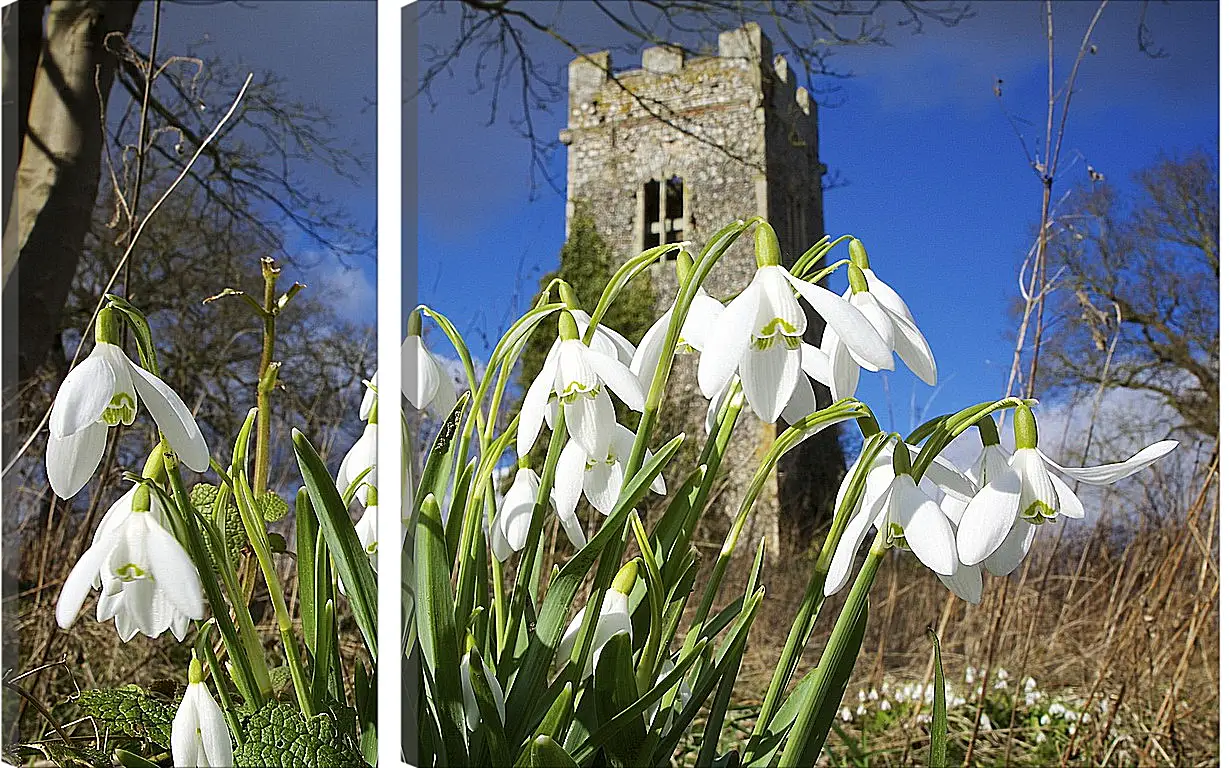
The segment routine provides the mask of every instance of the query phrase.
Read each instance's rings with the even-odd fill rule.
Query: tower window
[[[684,189],[683,180],[676,175],[668,179],[662,180],[654,179],[645,184],[643,190],[643,248],[647,249],[666,244],[682,241],[685,220],[684,205]]]

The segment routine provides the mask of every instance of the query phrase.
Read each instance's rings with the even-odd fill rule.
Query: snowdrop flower
[[[501,724],[505,722],[506,714],[504,692],[497,679],[487,666],[482,656],[472,649],[461,657],[460,670],[462,693],[466,724],[469,731],[476,732],[481,722],[481,715],[471,675],[473,665],[472,658],[476,658],[488,688],[490,689]]]
[[[416,410],[429,410],[441,418],[449,414],[459,398],[455,381],[436,356],[426,348],[421,337],[421,316],[417,311],[410,315],[408,335],[402,345],[401,356],[403,392]]]
[[[605,593],[598,617],[590,656],[584,660],[582,679],[591,675],[598,662],[602,649],[615,635],[622,633],[631,634],[631,621],[628,602],[628,597],[636,582],[638,566],[635,559],[625,564],[616,575],[611,587]],[[557,664],[564,664],[570,658],[583,622],[584,614],[583,610],[575,616],[566,629],[556,652],[555,660]]]
[[[578,440],[569,440],[562,451],[556,468],[555,481],[551,496],[557,512],[574,546],[578,548],[584,545],[585,539],[576,520],[576,508],[582,492],[587,500],[603,515],[609,515],[618,500],[625,477],[624,468],[630,457],[636,436],[630,430],[616,423],[613,430],[613,438],[608,449],[598,458],[588,454]],[[664,478],[659,474],[652,482],[649,489],[660,495],[667,493]],[[652,460],[652,452],[646,452],[646,461]],[[577,536],[573,534],[573,525]]]
[[[338,470],[336,485],[338,492],[344,496],[346,492],[356,481],[360,483],[355,492],[354,498],[366,507],[370,492],[376,491],[378,431],[378,406],[373,406],[369,413],[368,422],[359,438],[344,456]]]
[[[864,705],[859,704],[855,712],[857,717],[864,717],[867,711]]]
[[[169,628],[181,642],[190,620],[204,618],[204,603],[199,575],[187,553],[179,543],[161,524],[162,511],[145,486],[138,485],[121,497],[108,511],[100,522],[91,546],[75,565],[63,584],[56,606],[57,623],[64,630],[72,625],[92,588],[101,590],[97,608],[97,620],[103,622],[113,618],[121,640],[127,643],[138,631],[153,639]]]
[[[589,345],[593,350],[616,360],[625,366],[630,366],[636,350],[635,346],[617,331],[599,323],[594,329],[592,339]],[[583,340],[593,319],[587,312],[573,307],[580,306],[576,296],[566,284],[560,284],[560,296],[570,309],[565,310],[576,323],[579,336]],[[552,347],[558,346],[561,342],[558,338]]]
[[[865,250],[860,241],[854,238],[849,247],[851,262],[847,270],[850,286],[842,297],[861,312],[887,344],[918,377],[931,386],[935,386],[937,374],[934,356],[905,304],[895,292],[870,271]],[[831,390],[834,401],[856,394],[861,368],[872,371],[894,367],[864,357],[839,334],[826,328],[819,349],[830,371],[823,381]]]
[[[359,412],[359,420],[364,421],[369,420],[372,411],[376,405],[377,393],[375,388],[371,380],[363,380],[363,396],[360,403]],[[372,375],[374,380],[375,374]]]
[[[674,701],[674,707],[680,709],[685,708],[693,693],[692,689],[685,677],[678,681],[678,691]],[[666,658],[663,663],[661,671],[655,683],[659,683],[674,670],[676,665],[670,658]],[[660,708],[661,699],[656,699],[646,712],[646,723],[651,723]]]
[[[1075,519],[1084,518],[1083,505],[1059,475],[1090,485],[1104,486],[1133,475],[1170,453],[1177,445],[1177,441],[1167,440],[1150,445],[1123,462],[1084,468],[1061,467],[1037,448],[1037,430],[1035,418],[1029,406],[1018,406],[1015,412],[1016,451],[1009,460],[1007,470],[998,469],[999,474],[975,495],[963,517],[958,534],[958,550],[961,562],[968,564],[985,563],[987,570],[996,575],[1006,575],[1017,567],[1031,546],[1036,526],[1060,515]]]
[[[751,282],[722,312],[713,325],[699,363],[699,384],[704,396],[712,400],[736,373],[741,377],[746,398],[756,416],[770,424],[780,417],[797,388],[799,373],[803,369],[802,338],[807,326],[806,316],[794,293],[795,289],[825,319],[829,333],[838,338],[862,359],[881,368],[893,368],[891,350],[880,334],[854,306],[828,290],[796,278],[779,265],[779,248],[773,229],[762,223],[756,232],[756,256],[758,268]]]
[[[725,306],[710,296],[701,286],[688,309],[674,351],[676,355],[703,351],[706,339]],[[663,351],[671,317],[677,303],[676,301],[645,333],[631,361],[631,370],[637,375],[646,393],[649,389],[659,359]],[[679,251],[675,264],[680,286],[687,279],[692,267],[692,260],[686,251]]]
[[[492,531],[493,550],[500,563],[504,561],[514,552],[519,552],[525,547],[540,486],[540,478],[534,470],[528,467],[522,467],[517,470],[512,485],[501,501],[495,520],[495,525]],[[583,533],[580,539],[583,547]],[[567,523],[564,530],[568,530]],[[569,538],[573,537],[569,531]]]
[[[937,576],[942,583],[959,598],[973,605],[980,604],[984,589],[983,565],[967,565],[957,560],[956,573],[951,576]],[[968,499],[946,493],[940,503],[940,507],[956,532],[958,533],[960,522],[968,505]]]
[[[885,699],[880,703],[879,707],[881,711],[888,711],[891,709],[891,705],[889,701]]]
[[[71,498],[88,482],[100,463],[104,452],[108,429],[121,423],[131,425],[135,420],[138,398],[145,404],[163,436],[185,465],[200,473],[209,468],[209,452],[201,431],[183,400],[158,377],[131,361],[114,341],[119,339],[119,321],[113,308],[107,307],[99,312],[96,327],[96,343],[89,356],[69,373],[58,391],[50,413],[46,465],[49,483],[60,498]]]
[[[908,449],[902,441],[894,440],[895,445],[890,452],[887,446],[873,460],[860,501],[837,545],[825,581],[825,595],[830,596],[843,588],[853,569],[853,561],[859,545],[871,528],[888,528],[888,545],[911,549],[921,562],[940,576],[954,576],[958,562],[955,553],[955,531],[938,504],[927,496],[908,473]],[[947,492],[958,493],[968,489],[967,479],[946,464],[937,460],[928,465],[925,475]],[[837,502],[838,508],[850,490],[853,471],[847,473],[838,492]]]
[[[840,715],[842,722],[850,722],[853,718],[853,714],[848,706],[841,708]]]
[[[518,456],[523,457],[528,454],[539,433],[552,395],[563,402],[565,425],[570,437],[578,442],[589,456],[605,456],[613,439],[615,420],[613,403],[607,390],[612,390],[630,409],[642,411],[645,403],[644,393],[639,382],[626,365],[581,342],[577,323],[567,311],[559,314],[559,346],[549,354],[543,367],[526,392],[518,424],[517,445]]]
[[[231,740],[222,711],[210,694],[203,682],[201,665],[194,655],[189,668],[189,684],[172,723],[171,740],[173,763],[178,766],[207,766],[211,768],[229,767],[233,765],[233,754]]]
[[[355,525],[356,533],[359,541],[367,555],[371,566],[373,570],[377,569],[378,555],[378,504],[372,504],[366,507],[360,519]]]

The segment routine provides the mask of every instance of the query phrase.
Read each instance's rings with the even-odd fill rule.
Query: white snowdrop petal
[[[983,590],[983,578],[981,565],[969,566],[961,563],[957,565],[956,573],[952,576],[937,576],[942,583],[959,598],[971,604],[978,605],[981,601]]]
[[[692,304],[684,321],[680,336],[680,341],[698,351],[703,351],[717,319],[725,308],[719,301],[713,298],[700,288],[693,300]],[[666,318],[668,324],[668,314]]]
[[[782,344],[777,343],[762,351],[752,346],[745,349],[738,368],[746,398],[756,416],[766,423],[775,422],[789,401],[801,369],[801,356],[799,350],[789,350]]]
[[[788,327],[779,330],[792,336],[800,336],[805,332],[807,325],[806,315],[794,294],[788,271],[780,266],[766,266],[758,269],[752,281],[760,284],[763,300],[760,306],[760,321],[766,320],[770,322],[777,320],[783,321]],[[752,331],[758,334],[764,330],[763,324]]]
[[[164,591],[176,609],[193,619],[202,619],[204,614],[204,601],[199,575],[187,553],[173,536],[145,514],[137,514],[134,519],[144,523],[153,578]]]
[[[790,276],[789,281],[824,319],[828,326],[850,349],[856,351],[860,358],[880,369],[891,370],[894,366],[891,349],[865,316],[848,302],[826,289]]]
[[[855,396],[860,378],[861,367],[855,362],[848,349],[844,344],[838,342],[831,351],[831,375],[828,383],[833,401],[837,401]]]
[[[1015,452],[1010,461],[1010,466],[1019,476],[1021,480],[1020,508],[1022,517],[1026,519],[1040,517],[1051,520],[1056,516],[1059,504],[1059,499],[1050,474],[1036,449],[1020,449]]]
[[[1058,512],[1063,516],[1074,519],[1083,519],[1085,515],[1084,506],[1071,488],[1056,474],[1050,472],[1050,477],[1059,500]]]
[[[542,423],[545,417],[555,376],[554,361],[549,357],[540,374],[531,382],[523,400],[517,434],[517,455],[523,457],[529,453],[541,429]]]
[[[56,605],[56,620],[61,629],[68,629],[74,622],[85,600],[88,596],[111,549],[111,543],[116,534],[108,534],[105,540],[90,547],[76,563],[63,583]]]
[[[514,551],[521,551],[526,544],[540,483],[537,474],[531,468],[521,467],[517,472],[512,486],[502,501],[499,510],[497,519],[499,528],[508,546]]]
[[[402,387],[404,395],[408,398],[415,409],[424,410],[435,396],[439,383],[439,370],[434,360],[422,340],[421,336],[411,334],[403,341],[401,353],[402,375]]]
[[[726,385],[734,374],[744,351],[750,343],[762,295],[759,285],[753,282],[726,306],[714,324],[704,351],[701,355],[698,370],[698,380],[704,397],[711,399]]]
[[[1118,481],[1138,472],[1172,452],[1178,446],[1178,442],[1173,440],[1163,440],[1146,447],[1124,461],[1110,464],[1079,468],[1063,467],[1039,451],[1042,459],[1063,474],[1079,482],[1094,485],[1107,485]]]
[[[587,457],[584,449],[576,440],[569,440],[563,448],[556,466],[552,497],[557,513],[562,520],[566,514],[573,517],[582,491]]]
[[[209,451],[199,427],[185,403],[165,382],[139,366],[132,366],[133,383],[138,394],[149,411],[169,444],[185,465],[197,472],[205,472],[209,467]]]
[[[613,405],[608,393],[603,389],[597,389],[593,395],[582,395],[572,402],[564,404],[564,416],[568,435],[582,446],[587,454],[592,457],[602,457],[606,455],[616,421]]]
[[[590,350],[586,350],[586,360],[604,384],[630,408],[636,411],[643,411],[645,403],[645,390],[636,376],[623,364]]]
[[[664,349],[666,336],[669,329],[670,311],[661,317],[646,331],[633,355],[630,367],[631,372],[635,375],[640,383],[642,391],[646,393],[650,387],[658,363]]]
[[[968,565],[981,563],[1003,544],[1018,518],[1020,503],[1021,482],[1019,477],[1013,470],[1001,475],[975,495],[965,510],[957,532],[957,547],[961,563]]]
[[[1039,527],[1022,519],[1017,519],[1005,541],[983,564],[986,570],[995,576],[1006,576],[1013,572],[1021,563],[1029,550]]]
[[[58,497],[65,499],[71,498],[87,484],[100,464],[105,451],[108,429],[105,424],[96,421],[75,433],[61,439],[49,434],[46,455],[46,466],[49,483]]]
[[[119,349],[112,345],[99,343],[87,358],[69,372],[55,397],[49,419],[49,430],[55,438],[64,438],[77,432],[98,421],[116,392],[117,376],[116,366],[106,352],[107,348]]]
[[[899,516],[910,549],[924,565],[939,575],[954,576],[958,562],[955,537],[950,523],[937,504],[918,488],[908,476],[901,476],[895,483],[889,503],[900,505],[890,513]]]
[[[865,268],[863,273],[867,281],[869,292],[887,309],[912,321],[914,318],[904,301],[890,286],[879,278],[870,268]]]
[[[816,411],[816,401],[813,387],[810,380],[804,373],[800,372],[793,391],[781,415],[787,423],[793,424]]]
[[[585,498],[603,515],[609,515],[617,502],[624,477],[622,464],[618,461],[610,461],[603,459],[595,462],[594,466],[585,472],[584,485]]]
[[[824,592],[825,596],[830,596],[841,590],[847,582],[852,572],[853,560],[862,541],[876,520],[880,516],[887,501],[887,494],[880,494],[871,504],[863,503],[857,512],[849,521],[839,540],[825,578]]]

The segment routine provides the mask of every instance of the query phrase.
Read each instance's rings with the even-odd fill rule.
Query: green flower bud
[[[98,314],[95,325],[95,339],[97,343],[104,343],[119,345],[121,336],[121,320],[117,310],[108,305],[102,308]]]
[[[578,298],[570,284],[561,280],[558,285],[558,290],[560,299],[568,309],[580,309],[580,304]]]
[[[893,460],[893,467],[896,475],[905,475],[910,473],[911,469],[911,463],[909,451],[903,441],[897,440],[894,445]]]
[[[983,446],[988,447],[999,444],[1000,440],[998,431],[993,419],[989,416],[986,416],[977,423],[981,440]]]
[[[560,311],[558,318],[558,332],[560,340],[579,340],[580,336],[578,327],[574,318],[570,311]]]
[[[421,336],[422,332],[422,318],[421,313],[416,310],[410,314],[407,324],[407,336]]]
[[[676,274],[679,284],[682,285],[690,274],[694,263],[690,253],[686,250],[680,248],[677,252],[677,256],[675,260],[675,266]]]
[[[869,269],[869,262],[867,252],[862,242],[858,238],[854,238],[849,242],[848,251],[851,262],[862,269]]]
[[[613,581],[611,589],[617,592],[629,596],[637,581],[639,557],[630,561],[620,568]]]
[[[758,267],[775,266],[780,265],[780,248],[778,238],[770,224],[764,222],[759,225],[755,233],[755,254]]]
[[[863,269],[851,262],[847,267],[847,274],[853,295],[864,292],[869,290],[868,284]]]
[[[188,675],[189,684],[200,684],[203,680],[203,671],[201,663],[197,658],[194,650],[190,665]]]
[[[136,487],[132,503],[132,510],[135,512],[149,512],[151,508],[151,493],[148,486],[143,483]]]
[[[1026,405],[1021,405],[1016,408],[1014,416],[1014,428],[1016,449],[1035,449],[1038,444],[1038,435],[1036,421],[1030,407]]]

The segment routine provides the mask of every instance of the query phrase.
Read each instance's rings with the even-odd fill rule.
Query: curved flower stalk
[[[762,421],[773,423],[782,414],[796,389],[802,365],[802,338],[807,326],[806,315],[794,294],[795,290],[823,317],[830,332],[864,360],[880,368],[890,369],[894,365],[890,349],[879,332],[853,305],[826,289],[796,278],[779,265],[780,252],[775,233],[767,224],[761,224],[756,232],[756,254],[758,269],[750,284],[724,309],[714,324],[700,359],[699,380],[701,390],[708,399],[715,397],[736,373],[740,376],[748,403]]]
[[[551,496],[558,515],[572,544],[578,549],[585,545],[585,537],[577,518],[576,509],[581,493],[602,515],[609,515],[619,498],[626,474],[625,469],[635,441],[635,434],[616,422],[611,444],[605,455],[599,458],[589,455],[578,441],[570,440],[563,448],[556,469]],[[649,490],[663,496],[667,490],[663,476],[659,475],[653,479]],[[653,453],[646,454],[646,461],[652,461]]]
[[[994,458],[986,459],[986,485],[972,499],[962,518],[957,540],[960,561],[967,565],[985,563],[987,570],[997,575],[1009,573],[1019,565],[1031,546],[1036,526],[1061,516],[1081,520],[1085,513],[1083,505],[1060,475],[1081,483],[1106,486],[1137,473],[1172,452],[1178,443],[1170,439],[1151,444],[1123,462],[1084,468],[1064,468],[1038,450],[1036,420],[1029,405],[1016,407],[1014,420],[1016,447],[1005,468]]]
[[[408,334],[401,348],[402,382],[403,393],[416,410],[427,410],[440,417],[447,416],[459,398],[455,381],[433,352],[427,349],[421,338],[422,320],[418,311],[410,315]]]
[[[189,670],[189,684],[172,723],[171,732],[172,759],[176,766],[199,766],[211,768],[228,768],[233,765],[233,750],[230,735],[221,709],[212,697],[204,683],[201,665],[194,655]]]
[[[725,307],[720,302],[709,295],[701,285],[693,299],[683,323],[674,351],[675,355],[702,352],[710,332]],[[630,368],[640,381],[645,393],[649,390],[668,335],[670,320],[678,300],[657,320],[646,331],[631,360]],[[692,260],[686,251],[679,251],[675,264],[680,284],[684,283],[692,267]]]
[[[590,654],[584,661],[582,679],[591,676],[597,665],[602,650],[613,637],[621,633],[631,634],[632,629],[628,598],[636,582],[638,567],[636,560],[632,560],[625,564],[616,575],[612,585],[604,594],[597,621]],[[571,655],[583,623],[584,615],[583,609],[570,622],[556,651],[555,664],[564,664]]]
[[[531,384],[525,395],[517,432],[517,453],[522,457],[528,454],[541,429],[552,395],[563,401],[565,425],[569,436],[580,443],[590,456],[605,456],[614,437],[615,417],[613,405],[608,389],[612,391],[632,410],[642,411],[645,403],[644,393],[639,382],[626,365],[581,342],[578,328],[571,314],[562,311],[559,316],[560,343],[554,353],[548,355],[542,370]]]
[[[95,332],[96,344],[90,355],[68,374],[56,395],[50,414],[46,464],[48,479],[55,493],[62,498],[71,498],[89,481],[102,459],[109,427],[133,424],[136,415],[138,399],[145,404],[162,434],[183,463],[194,471],[203,472],[209,467],[209,451],[203,436],[191,413],[180,397],[157,376],[132,362],[115,342],[119,340],[119,320],[110,306],[99,312]]]
[[[121,640],[127,642],[139,632],[152,639],[168,629],[182,642],[190,620],[203,619],[204,603],[200,577],[187,552],[163,526],[164,514],[159,504],[144,486],[138,485],[128,491],[107,511],[95,533],[92,545],[75,565],[64,582],[56,606],[57,624],[67,630],[74,622],[91,589],[100,589],[96,620],[102,622],[113,618]]]
[[[824,583],[824,595],[830,596],[841,590],[851,574],[858,546],[870,530],[887,528],[886,546],[910,549],[925,566],[941,577],[955,576],[959,562],[956,554],[955,529],[937,503],[922,491],[909,473],[909,449],[903,441],[896,439],[893,453],[884,450],[876,456],[867,475],[865,489],[857,507],[837,545]],[[924,476],[945,491],[962,499],[969,486],[953,469],[936,460],[928,467]],[[841,506],[844,495],[850,491],[849,472],[838,493],[837,506]]]

